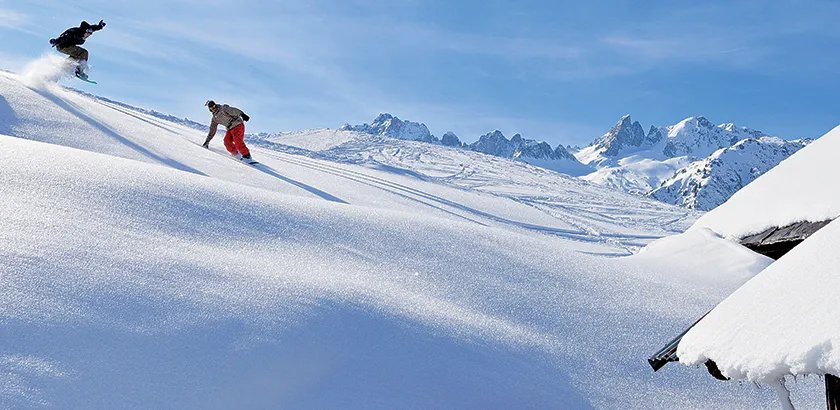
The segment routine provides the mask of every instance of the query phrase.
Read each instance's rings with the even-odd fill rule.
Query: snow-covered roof
[[[693,228],[706,227],[726,237],[735,239],[762,231],[772,227],[780,227],[803,221],[817,222],[836,218],[840,213],[840,185],[834,180],[840,171],[840,163],[834,157],[840,153],[840,127],[837,127],[796,153],[762,176],[736,193],[725,203],[703,216],[694,224]]]
[[[677,352],[681,362],[687,365],[704,363],[708,359],[713,360],[724,375],[733,379],[745,379],[758,382],[771,382],[785,375],[822,374],[840,374],[840,311],[836,305],[836,294],[840,286],[840,253],[836,252],[836,245],[840,240],[840,223],[833,221],[748,282],[721,303],[683,337]],[[830,133],[826,141],[836,140],[836,130]]]

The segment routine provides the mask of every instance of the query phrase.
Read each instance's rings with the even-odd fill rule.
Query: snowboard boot
[[[76,67],[75,71],[75,75],[80,78],[86,80],[88,79],[88,74],[87,76],[86,71],[88,66],[87,61],[83,60],[79,60]]]

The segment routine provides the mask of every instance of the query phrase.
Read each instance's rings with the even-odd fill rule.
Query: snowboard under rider
[[[225,104],[218,105],[212,100],[208,100],[205,104],[212,114],[212,118],[209,133],[203,145],[205,148],[209,148],[209,144],[216,133],[219,124],[227,129],[224,139],[224,145],[228,152],[241,159],[250,160],[252,159],[249,151],[244,142],[245,127],[243,123],[249,121],[250,117],[239,109]]]
[[[77,63],[75,73],[79,78],[87,79],[86,71],[89,54],[86,49],[80,47],[93,32],[98,31],[105,27],[106,23],[101,20],[98,24],[92,25],[83,20],[78,27],[74,27],[66,30],[57,38],[49,40],[50,44],[57,49],[57,51],[68,56]]]

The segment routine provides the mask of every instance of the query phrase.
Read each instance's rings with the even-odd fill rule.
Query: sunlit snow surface
[[[0,408],[763,408],[774,399],[769,390],[714,381],[702,371],[674,366],[653,375],[644,359],[739,285],[747,277],[693,280],[708,270],[744,263],[744,255],[710,264],[652,263],[624,256],[657,238],[683,231],[699,214],[598,187],[537,168],[467,152],[403,141],[371,140],[324,130],[296,136],[311,143],[250,139],[258,168],[239,163],[224,155],[219,135],[209,151],[200,147],[202,132],[52,86],[29,89],[12,74],[1,74],[0,83],[0,273]]]

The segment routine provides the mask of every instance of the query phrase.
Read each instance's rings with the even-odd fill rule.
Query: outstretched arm
[[[209,143],[215,135],[217,131],[218,125],[218,124],[215,119],[211,121],[209,133],[203,145],[205,148],[209,148]]]
[[[106,24],[103,20],[99,20],[101,21],[97,24],[91,26],[91,28],[94,32],[97,31],[98,31],[104,28]]]

